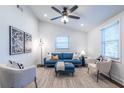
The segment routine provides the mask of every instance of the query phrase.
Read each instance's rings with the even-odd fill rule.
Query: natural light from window
[[[110,58],[119,60],[120,58],[120,27],[119,23],[120,25],[119,21],[117,21],[108,26],[102,29],[101,28],[102,38],[102,55],[105,57],[110,57]]]
[[[69,45],[69,40],[68,36],[59,36],[61,37],[56,37],[56,44],[55,45],[56,49],[68,49],[69,47],[68,43]]]

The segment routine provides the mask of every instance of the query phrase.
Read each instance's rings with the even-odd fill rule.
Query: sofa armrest
[[[79,57],[79,60],[82,60],[82,57]]]
[[[44,64],[46,64],[46,60],[47,58],[45,56],[44,60]]]
[[[91,63],[96,64],[97,62],[97,60],[92,58],[88,58],[87,60],[86,58],[87,63]]]
[[[0,70],[1,78],[1,83],[2,87],[9,87],[7,88],[14,87],[25,87],[25,86],[33,81],[34,81],[34,80],[36,76],[36,66],[32,66],[22,69],[17,69],[5,66],[3,66],[0,68],[1,72]]]
[[[25,68],[21,70],[17,71],[14,73],[15,77],[14,77],[16,82],[17,80],[18,82],[18,84],[17,82],[16,87],[23,87],[28,84],[32,82],[32,80],[33,82],[36,77],[36,66],[31,66],[26,68]]]

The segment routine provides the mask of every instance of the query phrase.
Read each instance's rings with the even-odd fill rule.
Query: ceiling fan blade
[[[74,15],[70,15],[67,17],[75,19],[80,19],[80,17]]]
[[[57,12],[61,14],[63,13],[58,9],[57,8],[52,6],[51,8]]]
[[[77,5],[73,6],[70,10],[70,12],[76,11],[75,10],[79,7]]]
[[[51,19],[51,20],[55,20],[62,17],[63,16],[60,16],[56,17]]]

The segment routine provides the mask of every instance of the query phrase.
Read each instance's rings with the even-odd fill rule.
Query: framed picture
[[[9,36],[10,46],[9,51],[10,55],[13,55],[20,54],[24,53],[24,32],[14,27],[10,26],[9,27],[9,34],[10,38]]]
[[[32,35],[28,33],[25,32],[25,53],[28,53],[32,52]]]

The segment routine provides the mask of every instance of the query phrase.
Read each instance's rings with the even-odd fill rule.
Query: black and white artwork
[[[25,53],[28,53],[32,52],[32,35],[28,33],[25,33]]]
[[[10,49],[10,55],[13,55],[20,54],[24,53],[24,32],[14,27],[10,26],[9,27],[9,31],[10,35],[9,33],[10,37],[9,40],[10,38],[10,46],[9,51]]]

